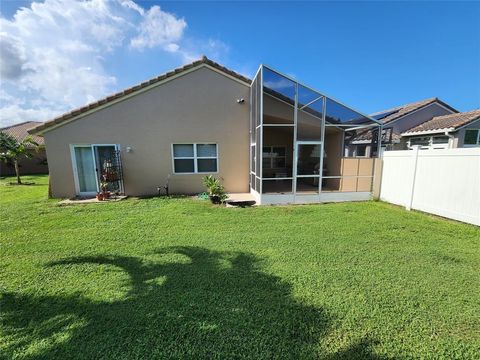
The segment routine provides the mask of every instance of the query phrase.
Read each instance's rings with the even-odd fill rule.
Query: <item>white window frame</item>
[[[262,147],[262,158],[265,153],[263,150],[263,148],[267,147],[271,149],[270,150],[269,154],[272,154],[273,152],[273,148],[283,148],[284,150],[284,154],[286,155],[280,156],[271,156],[267,157],[268,160],[269,158],[270,166],[271,167],[264,168],[270,170],[278,169],[280,168],[273,167],[273,159],[276,158],[284,158],[285,162],[285,166],[286,168],[287,160],[287,155],[286,157],[287,151],[287,147],[284,145],[266,145]],[[265,159],[265,158],[263,159],[264,161]]]
[[[171,144],[172,169],[172,173],[175,175],[181,175],[204,174],[217,174],[219,171],[219,159],[218,161],[219,148],[217,143],[209,142],[200,142],[196,143],[184,142],[177,142]],[[180,160],[182,159],[188,159],[193,160],[194,164],[194,172],[175,172],[175,160]],[[174,145],[193,145],[193,156],[185,157],[175,157],[174,152]],[[216,171],[208,171],[206,172],[202,171],[198,171],[198,159],[212,159],[216,160]],[[216,153],[215,157],[197,156],[197,145],[215,145],[216,149]]]
[[[120,144],[103,143],[99,143],[87,144],[77,143],[79,144],[69,144],[70,150],[70,154],[74,178],[74,182],[75,190],[77,196],[90,196],[94,195],[100,191],[100,181],[96,172],[96,192],[80,192],[80,185],[78,177],[77,159],[75,153],[75,148],[82,147],[87,148],[91,148],[92,152],[93,163],[95,167],[102,166],[97,164],[97,159],[95,153],[95,147],[104,146],[111,146],[115,147],[116,152],[121,150]],[[123,181],[120,181],[120,191],[124,194],[124,188]]]
[[[433,140],[434,137],[444,137],[448,135],[442,135],[436,134],[438,135],[421,136],[417,136],[409,138],[407,146],[408,146],[408,149],[413,149],[412,145],[413,146],[420,146],[420,150],[424,150],[447,149],[450,148],[450,139],[445,143],[434,143]],[[416,145],[418,144],[413,145],[411,144],[411,140],[415,138],[428,138],[428,145]]]
[[[466,147],[476,147],[480,146],[480,129],[475,129],[471,128],[469,129],[465,129],[464,137],[463,142],[463,146]],[[477,131],[477,137],[476,144],[465,144],[465,140],[466,132],[469,131]]]

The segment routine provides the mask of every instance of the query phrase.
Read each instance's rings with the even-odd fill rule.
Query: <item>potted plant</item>
[[[220,182],[220,180],[211,175],[210,175],[203,177],[203,183],[204,185],[207,189],[210,200],[213,204],[220,204],[224,202],[227,198],[228,197],[223,186]]]
[[[103,200],[105,200],[109,198],[110,196],[110,194],[108,190],[107,191],[108,185],[109,184],[106,180],[106,178],[104,175],[104,179],[100,182],[101,189],[102,191],[101,193],[103,197]]]
[[[101,192],[97,192],[96,197],[97,200],[102,201],[104,200],[103,193]]]

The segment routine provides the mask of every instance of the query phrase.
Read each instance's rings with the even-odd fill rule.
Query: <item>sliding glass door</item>
[[[74,146],[74,153],[75,158],[74,168],[77,179],[77,191],[78,195],[82,195],[86,194],[95,193],[98,191],[96,174],[95,167],[95,160],[93,152],[93,148],[90,146]]]
[[[119,155],[117,145],[73,145],[73,165],[76,182],[76,188],[77,195],[81,195],[85,196],[94,194],[100,190],[101,182],[105,180],[108,184],[106,188],[110,191],[122,190],[119,165]]]

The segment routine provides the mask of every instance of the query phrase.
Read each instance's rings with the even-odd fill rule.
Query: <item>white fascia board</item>
[[[349,143],[354,145],[358,144],[371,144],[372,142],[372,140],[356,140],[358,141],[353,141]]]
[[[409,137],[413,136],[422,135],[443,134],[449,133],[455,131],[455,128],[449,127],[451,128],[447,128],[432,130],[421,131],[411,132],[405,132],[400,135],[402,136]]]

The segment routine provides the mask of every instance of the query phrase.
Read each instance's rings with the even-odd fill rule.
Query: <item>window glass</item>
[[[410,141],[410,145],[412,146],[414,145],[429,146],[430,140],[430,138],[428,137],[418,137],[414,138],[411,138]]]
[[[263,122],[266,124],[294,124],[294,110],[296,86],[294,82],[266,68],[263,68]]]
[[[261,177],[262,176],[261,169],[260,164],[261,166],[261,162],[260,160],[262,155],[261,154],[262,150],[261,145],[261,141],[260,137],[261,131],[257,131],[256,134],[256,144],[255,148],[256,152],[255,157],[255,172],[257,177]],[[260,188],[257,188],[257,192],[258,190]]]
[[[281,169],[286,167],[286,148],[283,146],[263,146],[263,169]],[[277,175],[285,173],[284,172],[273,174],[266,174],[263,176],[270,177],[279,177]],[[285,177],[290,176],[290,172],[286,173],[281,177]]]
[[[216,172],[217,170],[217,160],[215,159],[198,159],[197,168],[198,172]]]
[[[280,168],[285,168],[286,166],[286,162],[285,157],[275,157],[273,158],[272,159],[272,167],[273,169]]]
[[[197,147],[197,157],[216,157],[217,152],[217,148],[216,144],[198,144]]]
[[[279,194],[292,193],[292,180],[290,179],[279,179],[277,180],[263,180],[262,193],[266,194],[267,193]]]
[[[174,162],[175,170],[174,168],[175,173],[193,173],[194,171],[194,159],[175,159]]]
[[[362,157],[366,156],[366,145],[358,145],[356,151],[356,156]]]
[[[255,145],[253,145],[252,147],[251,145],[250,162],[250,171],[254,173],[255,173],[255,158],[256,154]]]
[[[297,140],[321,140],[321,129],[323,114],[323,97],[311,90],[299,84],[298,93],[299,98],[298,102],[297,123]]]
[[[297,193],[310,194],[314,194],[319,192],[319,184],[320,178],[316,177],[298,177],[296,183],[296,189]]]
[[[449,142],[449,137],[447,136],[434,136],[433,139],[433,144],[444,144]]]
[[[275,145],[272,149],[272,153],[276,156],[285,156],[285,147],[281,146],[283,147],[275,147]]]
[[[173,144],[174,153],[174,157],[193,157],[194,155],[193,145],[189,144],[175,144],[174,146]]]
[[[467,145],[475,145],[479,144],[478,134],[480,130],[474,129],[476,130],[466,130],[465,133],[464,144]]]
[[[218,172],[218,167],[217,144],[174,144],[173,147],[174,173],[201,173]]]
[[[319,175],[320,173],[319,169],[320,165],[321,148],[321,144],[299,144],[298,147],[297,173],[297,175]]]
[[[263,83],[264,91],[288,103],[294,104],[295,94],[295,83],[291,80],[269,69],[264,67],[263,70]]]
[[[345,125],[372,125],[377,124],[368,118],[341,104],[329,98],[326,98],[326,125],[336,125],[340,124]]]

